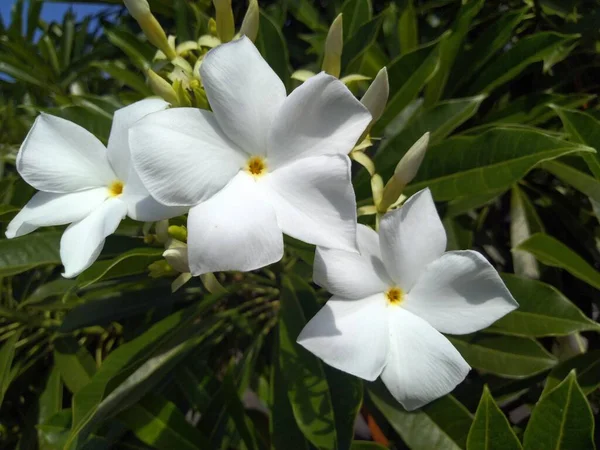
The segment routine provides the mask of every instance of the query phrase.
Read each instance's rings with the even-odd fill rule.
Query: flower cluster
[[[416,194],[399,209],[385,213],[379,201],[380,233],[357,223],[356,203],[350,175],[350,153],[366,134],[373,118],[371,100],[360,103],[340,80],[326,73],[316,74],[287,96],[285,86],[245,36],[212,49],[203,59],[199,73],[212,111],[189,107],[170,108],[163,100],[145,99],[116,112],[107,148],[87,130],[66,120],[44,114],[39,116],[17,155],[17,169],[25,181],[39,191],[10,224],[6,233],[9,238],[25,235],[39,227],[70,224],[61,239],[61,256],[67,277],[74,277],[90,266],[100,254],[107,236],[114,233],[124,216],[141,221],[159,221],[187,213],[187,246],[179,240],[169,241],[165,255],[180,264],[180,270],[198,276],[228,270],[250,271],[281,260],[284,248],[283,233],[317,246],[314,281],[335,295],[303,330],[298,342],[332,366],[370,381],[380,376],[393,394],[407,409],[414,409],[450,391],[465,378],[470,367],[441,332],[463,334],[484,328],[517,306],[492,266],[476,252],[445,252],[446,237],[428,189]],[[404,174],[396,184],[407,183]],[[396,202],[398,191],[389,202]]]

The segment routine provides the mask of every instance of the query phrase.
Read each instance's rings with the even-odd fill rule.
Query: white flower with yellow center
[[[402,208],[386,214],[381,221],[379,234],[365,226],[359,225],[358,240],[360,255],[337,250],[317,248],[313,280],[334,295],[306,326],[298,338],[300,344],[333,367],[371,381],[380,376],[394,397],[408,410],[416,409],[452,391],[466,376],[470,368],[456,349],[441,333],[466,334],[485,328],[518,306],[497,273],[484,257],[473,251],[445,252],[446,235],[429,191],[424,189],[408,200]]]
[[[350,178],[350,162],[347,155],[371,120],[370,114],[339,80],[325,74],[315,76],[287,96],[284,85],[264,60],[250,40],[245,37],[209,51],[201,67],[201,76],[213,112],[190,108],[175,108],[147,116],[131,129],[130,140],[134,164],[145,186],[156,199],[167,205],[191,207],[188,219],[189,264],[193,275],[226,270],[253,270],[280,260],[283,253],[283,233],[309,243],[356,252],[356,205]]]
[[[92,134],[80,126],[67,120],[42,113],[36,120],[17,156],[17,170],[24,180],[39,191],[8,225],[5,236],[12,238],[25,235],[41,227],[71,224],[64,232],[60,245],[60,255],[65,268],[64,277],[73,277],[85,270],[96,260],[104,245],[105,238],[114,232],[126,214],[138,221],[155,221],[185,213],[185,208],[174,208],[161,205],[150,196],[132,167],[128,139],[128,128],[147,114],[165,109],[169,105],[162,100],[147,99],[118,110],[115,115],[107,148]]]

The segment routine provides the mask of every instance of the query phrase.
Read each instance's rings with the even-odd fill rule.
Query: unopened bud
[[[168,230],[169,225],[169,221],[167,220],[162,220],[155,223],[155,231],[157,239],[159,242],[164,243],[169,239]]]
[[[147,0],[124,0],[124,3],[130,14],[138,21],[145,15],[151,14],[150,6]]]
[[[170,236],[179,241],[183,242],[187,242],[187,237],[188,235],[186,227],[181,226],[172,225],[168,227],[168,232]]]
[[[164,53],[169,60],[175,59],[176,55],[175,50],[170,46],[165,32],[157,20],[151,12],[149,5],[147,0],[124,0],[125,5],[131,14],[135,19],[150,42],[156,47]]]
[[[161,77],[156,73],[149,68],[147,72],[148,76],[148,83],[150,87],[154,94],[159,96],[169,103],[173,106],[179,106],[179,102],[175,91],[169,82]]]
[[[259,8],[257,0],[250,0],[249,5],[241,26],[240,30],[240,34],[247,36],[250,40],[254,42],[257,37],[259,29],[259,16],[260,18]]]
[[[382,177],[378,174],[374,174],[371,178],[371,187],[373,196],[374,204],[377,205],[381,204],[384,187]]]
[[[216,15],[216,29],[219,39],[224,43],[231,41],[235,34],[235,26],[233,13],[231,5],[231,0],[212,0],[215,7]]]
[[[361,103],[368,109],[371,114],[372,118],[371,124],[375,123],[380,118],[384,111],[389,97],[389,83],[387,70],[384,66],[379,72],[362,98]]]
[[[325,46],[324,57],[322,66],[322,70],[335,77],[339,78],[341,71],[341,58],[343,47],[343,23],[342,14],[339,14],[333,22],[330,28],[326,39]]]
[[[181,273],[190,272],[188,255],[188,251],[187,244],[177,240],[173,239],[170,244],[168,248],[163,252],[163,256],[165,259],[173,269]]]
[[[427,132],[411,147],[398,164],[392,177],[388,182],[384,189],[381,203],[378,205],[378,209],[381,213],[385,213],[399,198],[406,185],[414,179],[423,161],[429,142],[429,132]]]

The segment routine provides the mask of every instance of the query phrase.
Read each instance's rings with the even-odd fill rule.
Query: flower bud
[[[167,220],[162,220],[155,223],[155,231],[157,239],[159,242],[164,243],[169,239],[168,229],[169,225],[169,221]]]
[[[224,43],[231,41],[235,34],[235,26],[233,13],[231,5],[231,0],[212,0],[215,7],[216,15],[216,29],[219,39]]]
[[[333,22],[330,28],[326,39],[325,46],[324,57],[322,66],[322,70],[335,77],[339,78],[341,71],[341,58],[343,47],[343,23],[342,14],[340,13]]]
[[[159,96],[169,103],[173,106],[179,106],[179,102],[176,93],[171,84],[161,77],[156,73],[149,68],[147,72],[148,76],[148,83],[150,87],[154,94]]]
[[[169,60],[175,59],[176,55],[175,50],[170,46],[166,35],[163,29],[151,12],[147,0],[124,0],[125,5],[131,14],[136,20],[149,41],[156,47],[164,53]]]
[[[179,241],[183,242],[187,242],[187,237],[188,235],[186,227],[173,225],[168,227],[168,232],[170,236]]]
[[[169,247],[163,252],[163,256],[172,268],[177,271],[181,273],[185,273],[190,272],[188,254],[188,250],[187,245],[183,242],[173,239],[169,245]]]
[[[411,147],[398,164],[392,177],[385,186],[383,193],[381,202],[378,206],[378,210],[384,214],[399,198],[406,185],[412,181],[416,175],[422,163],[428,146],[430,133],[427,132]]]
[[[371,114],[372,118],[371,124],[375,123],[380,118],[383,113],[387,103],[389,94],[389,84],[387,70],[384,66],[378,73],[376,77],[362,98],[361,103],[368,109]]]
[[[124,0],[124,3],[130,14],[138,21],[145,15],[151,14],[150,6],[147,0]]]
[[[241,26],[240,31],[240,35],[244,35],[248,37],[251,41],[255,41],[257,37],[259,29],[259,16],[260,16],[258,3],[257,0],[250,0],[249,5]]]

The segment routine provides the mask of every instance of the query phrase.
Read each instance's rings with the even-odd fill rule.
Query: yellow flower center
[[[388,302],[388,304],[396,306],[400,305],[402,302],[404,297],[404,293],[403,292],[400,288],[396,287],[391,287],[386,293],[386,298]]]
[[[260,156],[252,156],[248,161],[246,167],[246,171],[255,177],[263,176],[267,171],[267,167],[266,162],[264,158]]]
[[[124,183],[118,180],[113,182],[109,185],[109,196],[112,197],[116,197],[120,196],[123,192],[124,187]]]

